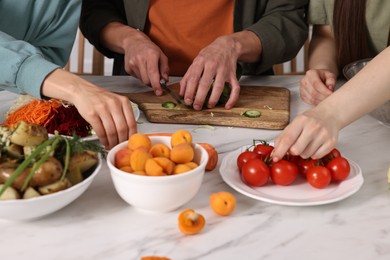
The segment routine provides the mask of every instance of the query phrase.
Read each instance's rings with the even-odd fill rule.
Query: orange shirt
[[[170,75],[175,76],[183,76],[192,62],[194,58],[198,55],[199,51],[212,42],[219,36],[233,33],[233,24],[234,0],[151,0],[148,15],[148,20],[146,24],[145,33],[150,37],[153,42],[157,44],[168,57],[170,69]]]

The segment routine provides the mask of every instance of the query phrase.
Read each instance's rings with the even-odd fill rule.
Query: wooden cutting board
[[[159,97],[155,95],[152,91],[140,93],[119,93],[128,97],[132,102],[136,103],[146,116],[147,120],[151,122],[158,123],[193,124],[254,128],[271,129],[284,129],[289,122],[290,116],[290,91],[283,87],[261,86],[241,86],[240,97],[234,108],[228,110],[221,106],[210,109],[205,109],[201,111],[197,111],[182,105],[182,106],[171,109],[162,107],[162,103],[169,101],[175,102],[173,98],[167,94]],[[261,116],[257,118],[248,118],[241,114],[248,110],[257,110],[261,112]],[[179,91],[179,83],[168,86],[178,93]]]

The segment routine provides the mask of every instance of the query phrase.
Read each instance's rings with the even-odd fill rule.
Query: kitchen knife
[[[185,105],[185,104],[182,98],[171,89],[167,86],[166,82],[163,78],[161,81],[160,79],[160,84],[164,91],[168,93],[178,104],[182,104]]]

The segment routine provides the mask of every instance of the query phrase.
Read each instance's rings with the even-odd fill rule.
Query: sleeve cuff
[[[43,97],[41,93],[41,87],[43,82],[47,76],[49,74],[56,69],[61,67],[57,65],[46,60],[40,55],[35,55],[27,58],[21,65],[17,74],[16,80],[16,84],[21,91],[42,99]]]

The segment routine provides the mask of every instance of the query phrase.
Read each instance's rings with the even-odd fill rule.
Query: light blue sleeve
[[[15,39],[9,35],[2,32],[0,32],[0,56],[3,62],[0,63],[0,76],[1,88],[14,92],[23,93],[28,93],[37,97],[41,97],[40,89],[45,77],[59,66],[45,59],[41,51],[29,43],[25,41]]]
[[[0,80],[1,88],[14,92],[21,93],[27,93],[42,99],[41,88],[43,82],[48,75],[56,69],[65,66],[68,60],[74,41],[77,30],[80,14],[81,4],[81,0],[13,1],[15,0],[2,0],[0,14]]]

